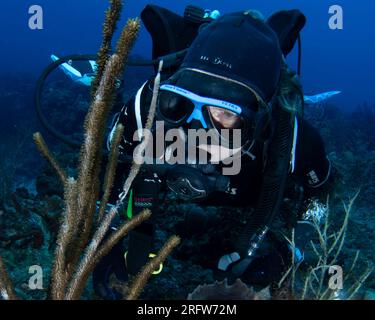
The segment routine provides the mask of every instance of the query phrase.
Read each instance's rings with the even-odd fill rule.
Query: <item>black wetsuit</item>
[[[305,202],[313,197],[317,197],[324,201],[332,178],[332,167],[326,156],[324,144],[317,130],[310,125],[306,120],[297,117],[298,132],[295,137],[294,160],[294,170],[289,176],[285,197],[297,202],[299,196],[295,191],[296,184],[304,189],[300,202]],[[255,158],[245,157],[242,162],[241,173],[231,178],[231,188],[236,192],[224,193],[213,193],[204,201],[200,201],[199,206],[208,206],[254,207],[259,199],[260,188],[264,165],[264,159],[268,153],[264,151],[264,146],[257,143],[251,151]],[[126,127],[120,149],[121,156],[126,157],[132,156],[137,143],[133,141],[134,132],[141,126],[145,126],[152,95],[151,78],[135,96],[122,107],[120,112],[114,118],[113,127],[120,122]],[[137,177],[133,185],[133,213],[135,214],[146,208],[150,208],[153,212],[153,220],[158,219],[160,204],[161,194],[168,191],[162,177],[155,177],[151,171],[146,170]],[[152,237],[154,229],[151,221],[132,232],[130,242],[135,248],[128,258],[135,262],[129,268],[133,269],[130,273],[136,273],[141,265],[147,261],[147,251],[152,250],[153,244]],[[118,277],[126,277],[124,273],[123,253],[125,249],[121,243],[102,262],[94,272],[94,283],[101,284],[109,273],[114,271]],[[117,183],[112,194],[112,202],[115,202],[129,171],[129,163],[120,161],[117,171]],[[269,254],[258,261],[257,269],[268,270],[271,264],[274,268],[281,261],[273,254]],[[291,227],[299,218],[300,212],[289,212],[283,217]],[[258,276],[253,274],[247,278],[256,280]],[[138,252],[146,251],[143,255]],[[176,232],[170,230],[171,234]],[[212,265],[217,264],[215,260]]]
[[[297,10],[281,11],[274,14],[266,22],[267,26],[253,20],[248,12],[237,14],[238,18],[234,24],[227,25],[222,21],[232,21],[231,16],[221,21],[223,28],[214,32],[213,37],[204,35],[210,26],[202,28],[202,24],[210,22],[203,18],[196,20],[197,7],[190,8],[183,18],[166,9],[149,5],[142,13],[142,19],[153,40],[153,59],[193,47],[192,56],[184,62],[190,63],[190,67],[211,70],[207,56],[223,56],[221,60],[234,62],[228,67],[230,75],[219,73],[232,79],[233,72],[243,80],[256,80],[257,86],[265,85],[266,92],[274,94],[274,88],[269,87],[270,83],[276,85],[279,76],[278,63],[272,68],[269,58],[262,66],[258,63],[265,57],[275,57],[279,63],[280,48],[285,58],[291,51],[306,21],[304,15]],[[168,190],[165,179],[161,176],[155,176],[151,170],[145,170],[138,175],[132,187],[133,201],[133,215],[145,208],[150,208],[153,212],[151,223],[144,223],[136,230],[131,233],[126,247],[121,241],[113,250],[98,266],[94,272],[94,287],[100,296],[111,299],[117,297],[107,286],[109,275],[114,271],[118,278],[125,280],[128,273],[134,274],[147,261],[149,250],[154,250],[152,236],[154,222],[160,221],[160,215],[167,205],[163,196]],[[284,194],[287,206],[283,208],[277,218],[281,218],[289,228],[294,226],[304,208],[301,204],[314,197],[318,197],[324,201],[332,180],[332,168],[326,156],[323,142],[318,132],[302,118],[296,118],[298,129],[294,135],[294,144],[291,170]],[[229,191],[212,193],[206,200],[198,202],[200,206],[225,206],[243,208],[253,208],[258,204],[266,160],[268,155],[267,144],[258,141],[251,150],[253,157],[243,156],[241,163],[241,172],[231,178]],[[132,158],[137,142],[132,141],[136,130],[145,126],[151,100],[153,79],[150,79],[138,93],[123,106],[118,104],[119,113],[115,116],[113,124],[121,123],[126,127],[121,146],[121,157]],[[271,231],[269,240],[278,245],[264,246],[262,256],[252,263],[245,275],[250,284],[266,284],[277,279],[283,266],[280,252],[285,251],[285,245],[274,238]],[[209,241],[203,254],[202,248],[192,248],[206,256],[202,267],[214,269],[220,256],[230,252],[220,252],[222,248],[219,228],[224,224],[232,233],[230,221],[214,226],[209,232]],[[120,161],[116,175],[117,181],[111,196],[111,202],[115,203],[125,180],[128,175],[130,166],[128,161]],[[183,227],[178,230],[168,230],[168,234],[178,234],[184,238],[193,228]],[[163,69],[170,74],[164,76],[164,80],[181,67],[178,63]],[[223,45],[224,41],[236,39],[232,35],[241,35],[241,40],[232,44]],[[233,60],[233,46],[245,55],[236,55],[236,64]],[[125,250],[129,250],[127,257],[127,270],[123,259]],[[200,35],[200,39],[194,47],[195,39]],[[277,37],[280,47],[273,40]],[[213,73],[218,74],[215,66]],[[245,34],[250,40],[245,41]],[[205,10],[197,11],[205,14]],[[248,59],[254,59],[253,64]],[[274,29],[275,35],[269,28]],[[263,274],[270,274],[269,278]]]
[[[297,116],[298,131],[295,139],[296,143],[295,148],[295,160],[294,171],[289,177],[299,182],[305,190],[306,197],[318,196],[325,189],[326,183],[330,179],[331,166],[329,161],[326,156],[324,143],[318,131],[305,120]],[[232,178],[231,186],[237,189],[237,194],[231,194],[226,193],[209,197],[203,204],[242,206],[254,205],[257,202],[259,193],[259,186],[261,182],[265,157],[264,146],[258,143],[252,148],[251,152],[255,157],[255,161],[249,157],[244,156],[242,162],[242,168],[240,173]],[[133,141],[134,132],[141,126],[145,126],[145,122],[147,118],[152,92],[150,79],[144,86],[142,92],[139,92],[140,96],[140,102],[137,111],[136,100],[136,95],[122,107],[120,112],[114,118],[113,125],[119,123],[123,124],[126,128],[120,148],[121,155],[132,156],[134,149],[138,143]],[[126,164],[119,164],[119,176],[126,174],[122,171],[128,166]]]

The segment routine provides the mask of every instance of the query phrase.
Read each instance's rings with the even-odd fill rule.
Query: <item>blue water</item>
[[[375,52],[373,18],[375,11],[375,3],[367,0],[341,0],[333,1],[321,0],[317,1],[305,0],[251,0],[219,1],[202,0],[195,3],[202,7],[219,9],[223,13],[253,8],[260,10],[266,17],[279,9],[298,8],[306,14],[308,22],[303,34],[303,83],[307,94],[332,90],[342,90],[343,94],[333,101],[343,109],[352,109],[365,101],[371,104],[375,103],[375,91],[373,87],[375,80],[375,65],[374,60]],[[9,72],[22,73],[37,77],[45,65],[49,63],[49,54],[54,53],[61,55],[76,53],[95,53],[101,42],[101,27],[105,10],[108,4],[106,0],[38,0],[34,1],[24,0],[1,0],[2,16],[0,23],[0,73],[4,75]],[[28,8],[34,4],[41,5],[44,11],[44,29],[31,31],[28,27]],[[332,4],[342,5],[344,12],[344,30],[331,30],[328,26],[329,15],[328,10]],[[149,0],[127,0],[122,20],[122,26],[128,17],[137,17]],[[151,40],[144,27],[133,52],[149,57],[151,52]],[[184,0],[154,0],[154,4],[166,7],[182,15],[185,5],[195,2]],[[296,64],[296,54],[290,58],[291,67]]]

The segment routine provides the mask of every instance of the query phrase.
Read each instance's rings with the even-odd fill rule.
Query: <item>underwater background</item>
[[[1,4],[0,39],[0,253],[4,258],[16,287],[17,294],[24,299],[43,299],[46,292],[42,290],[30,290],[28,286],[28,266],[41,265],[49,274],[60,217],[63,206],[62,189],[49,166],[38,152],[32,140],[32,133],[41,131],[62,165],[69,170],[75,166],[79,152],[66,146],[43,129],[36,115],[33,97],[36,83],[43,69],[51,62],[50,55],[64,56],[70,54],[96,54],[101,42],[104,11],[109,7],[106,0],[39,0],[35,1],[17,0],[2,0]],[[307,96],[336,89],[342,93],[321,104],[307,107],[305,116],[320,132],[326,144],[327,154],[339,172],[338,186],[336,190],[336,206],[331,209],[339,224],[343,216],[341,200],[346,202],[361,190],[351,214],[342,260],[352,260],[359,249],[362,265],[374,263],[375,247],[375,53],[374,3],[367,0],[314,1],[310,0],[188,1],[163,1],[127,0],[120,24],[121,28],[129,17],[137,17],[145,6],[150,3],[165,7],[182,15],[187,4],[194,4],[204,8],[217,9],[224,13],[249,9],[259,10],[267,17],[277,10],[297,8],[307,16],[307,24],[302,33],[302,83]],[[199,254],[192,250],[199,244],[203,246],[207,238],[203,233],[198,237],[187,240],[180,251],[172,255],[161,276],[152,279],[141,298],[183,299],[200,284],[213,282],[212,274],[199,265]],[[61,132],[74,138],[81,138],[83,120],[89,104],[89,93],[87,88],[71,84],[57,69],[47,80],[44,88],[42,107],[50,123]],[[151,68],[128,67],[125,78],[126,96],[130,97],[151,74]],[[159,222],[166,231],[192,212],[194,206],[176,204],[165,208],[165,220]],[[143,27],[132,55],[139,58],[150,59],[152,47],[151,38]],[[341,5],[344,11],[344,30],[330,30],[328,23],[330,16],[328,10],[331,5]],[[28,26],[29,7],[36,4],[43,8],[44,18],[43,30],[30,30]],[[369,296],[375,288],[375,275],[370,275],[363,290]],[[229,213],[213,207],[207,209],[207,215],[215,216],[219,224],[221,215]],[[287,60],[294,70],[297,65],[297,50]],[[169,235],[161,230],[158,236],[158,245],[163,244]],[[89,285],[84,298],[95,298]],[[233,209],[233,215],[240,215],[237,209]]]

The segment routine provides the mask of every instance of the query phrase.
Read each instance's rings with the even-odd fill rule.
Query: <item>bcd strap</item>
[[[306,23],[306,18],[304,14],[298,10],[283,10],[275,13],[268,18],[267,22],[269,26],[273,29],[279,38],[280,45],[284,56],[287,56],[293,49],[300,33],[304,27]]]
[[[152,250],[154,239],[154,227],[152,218],[151,218],[133,230],[129,234],[129,246],[126,261],[129,274],[137,274],[146,263],[148,262],[150,253]],[[142,172],[140,174],[134,182],[130,205],[132,208],[128,208],[128,213],[130,209],[133,215],[137,215],[146,208],[151,210],[157,207],[157,201],[160,188],[159,180],[154,177],[145,176]]]
[[[134,275],[138,273],[144,265],[148,262],[149,258],[149,254],[152,250],[153,244],[153,226],[149,223],[146,222],[141,225],[135,229],[129,232],[129,247],[126,259],[126,264],[127,270],[129,274]]]

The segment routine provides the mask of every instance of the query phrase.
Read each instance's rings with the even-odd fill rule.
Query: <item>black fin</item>
[[[183,50],[188,48],[196,37],[199,29],[199,24],[195,24],[191,23],[181,16],[167,9],[154,5],[147,5],[141,14],[141,19],[151,36],[153,43],[153,49],[152,58],[153,60],[166,55]],[[179,66],[175,66],[172,68],[176,70]],[[169,72],[173,72],[175,70],[168,70]]]
[[[282,11],[278,11],[268,18],[267,22],[270,27],[274,30],[278,37],[283,54],[287,56],[293,49],[301,31],[304,27],[306,23],[306,17],[301,11],[297,10],[286,10]]]

